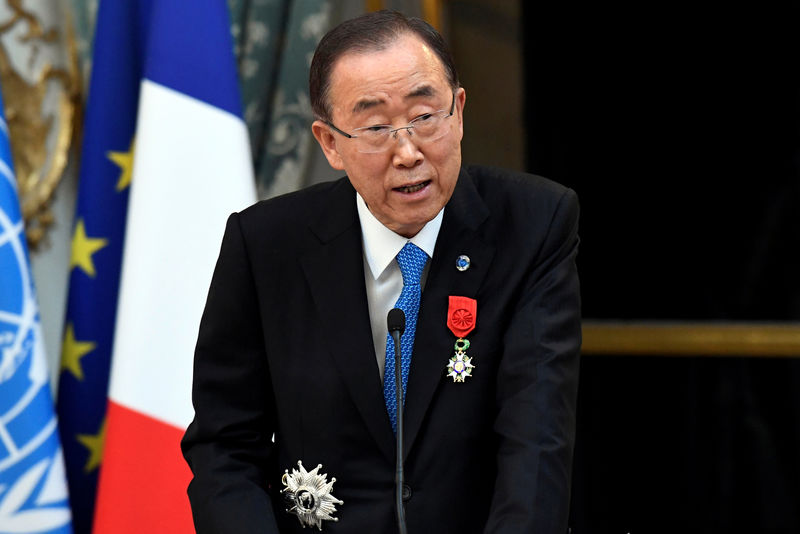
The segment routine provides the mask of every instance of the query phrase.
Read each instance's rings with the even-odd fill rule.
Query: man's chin
[[[413,217],[408,217],[401,220],[394,220],[388,224],[384,223],[385,226],[398,234],[408,238],[412,237],[418,233],[427,223],[434,219],[440,210],[426,210],[423,212],[416,212]]]

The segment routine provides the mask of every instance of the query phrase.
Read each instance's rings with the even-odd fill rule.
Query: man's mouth
[[[417,184],[413,185],[394,188],[394,190],[399,192],[406,193],[414,193],[421,190],[427,186],[431,182],[428,180]]]

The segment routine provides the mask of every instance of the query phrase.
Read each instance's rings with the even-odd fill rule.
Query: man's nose
[[[397,130],[393,133],[393,140],[395,144],[393,148],[393,164],[398,167],[402,167],[411,168],[421,163],[424,157],[417,145],[416,140],[413,135],[413,127],[404,127]],[[406,135],[402,134],[399,130],[406,130]]]

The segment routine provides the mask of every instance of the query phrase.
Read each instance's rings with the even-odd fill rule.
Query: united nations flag
[[[61,449],[50,388],[33,282],[30,269],[23,222],[20,209],[2,100],[0,95],[0,531],[19,533],[72,533],[71,520]]]

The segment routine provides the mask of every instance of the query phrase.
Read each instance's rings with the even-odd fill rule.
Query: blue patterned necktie
[[[403,280],[403,288],[395,306],[403,310],[406,318],[405,329],[400,341],[401,349],[401,375],[404,400],[409,371],[421,296],[420,278],[423,270],[428,260],[427,254],[415,245],[408,242],[395,257],[400,268]],[[384,396],[393,431],[396,432],[397,420],[397,405],[395,379],[395,360],[394,343],[391,336],[387,334],[386,353],[384,375]]]

